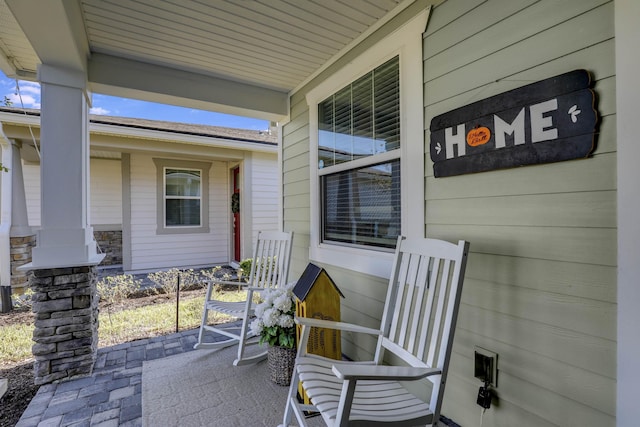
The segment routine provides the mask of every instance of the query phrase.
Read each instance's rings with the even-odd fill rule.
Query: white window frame
[[[164,219],[163,223],[165,228],[200,228],[202,225],[202,219],[203,215],[202,206],[203,193],[202,182],[202,170],[194,168],[183,168],[169,167],[165,166],[163,169],[163,193]],[[199,196],[167,196],[167,171],[169,170],[192,172],[197,172],[200,178],[199,189]],[[167,200],[199,200],[199,223],[195,225],[178,224],[174,225],[167,225]]]
[[[209,197],[209,170],[212,163],[204,162],[197,162],[180,160],[162,159],[154,158],[153,161],[156,167],[157,173],[157,225],[156,234],[178,234],[209,233],[209,205],[208,201]],[[201,193],[200,197],[188,197],[193,199],[200,198],[200,225],[195,226],[191,225],[184,225],[166,226],[166,169],[187,170],[194,170],[200,172],[201,186]]]
[[[306,99],[309,106],[310,158],[310,216],[311,226],[309,259],[314,261],[385,278],[390,276],[394,254],[388,250],[347,246],[321,241],[321,215],[320,173],[318,167],[318,104],[336,92],[395,56],[399,56],[400,82],[400,99],[401,139],[400,143],[401,181],[401,235],[424,235],[424,143],[424,120],[422,35],[427,22],[429,10],[424,10],[388,36],[373,46],[323,82],[307,93]]]

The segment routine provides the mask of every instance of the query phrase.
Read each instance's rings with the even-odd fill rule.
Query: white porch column
[[[12,153],[12,169],[10,172],[12,175],[12,182],[11,227],[10,237],[21,237],[33,235],[32,229],[29,225],[26,201],[23,172],[22,170],[21,151],[22,144],[14,141]]]
[[[38,77],[41,83],[41,228],[37,235],[37,245],[33,250],[33,260],[30,269],[62,268],[63,267],[97,265],[105,256],[97,253],[92,227],[89,224],[89,158],[88,105],[90,95],[86,89],[86,79],[83,73],[42,64],[39,68]]]
[[[11,267],[10,242],[12,177],[10,172],[6,172],[0,171],[3,174],[1,182],[0,195],[0,298],[1,312],[6,313],[12,309],[11,294]],[[0,143],[1,149],[2,165],[10,171],[13,169],[13,146],[12,141],[7,138],[3,131],[2,125],[0,122]]]
[[[637,47],[640,36],[640,29],[637,24],[637,19],[640,14],[640,3],[636,0],[615,0],[616,96],[617,161],[618,196],[617,201],[618,241],[618,281],[617,296],[618,306],[617,329],[617,426],[636,426],[640,417],[640,406],[637,399],[640,380],[640,370],[637,365],[640,358],[640,340],[638,340],[638,326],[640,322],[640,288],[639,284],[640,270],[640,224],[638,220],[640,209],[640,173],[637,163],[640,153],[640,146],[637,138],[638,120],[637,105],[640,92],[637,77],[637,71],[640,65]]]

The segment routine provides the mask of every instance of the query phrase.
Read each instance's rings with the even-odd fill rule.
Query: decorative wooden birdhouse
[[[296,305],[296,316],[303,317],[336,321],[340,321],[340,297],[344,298],[344,296],[324,269],[313,264],[309,263],[292,291],[297,298]],[[313,327],[310,332],[307,348],[307,352],[338,360],[341,359],[341,334],[337,330]],[[299,385],[300,396],[308,403],[308,398]],[[296,326],[297,342],[299,342],[301,327]]]

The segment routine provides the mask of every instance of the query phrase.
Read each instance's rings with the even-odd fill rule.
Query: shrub
[[[199,275],[194,273],[193,269],[190,269],[182,271],[176,268],[174,268],[167,270],[148,274],[147,278],[156,284],[156,290],[166,294],[172,294],[177,292],[178,278],[180,278],[180,289],[186,289],[191,288],[200,283]]]
[[[251,271],[252,263],[252,258],[248,258],[243,260],[239,264],[241,275],[246,278],[248,277]]]
[[[27,287],[21,295],[11,295],[12,300],[12,304],[14,308],[21,309],[26,308],[30,309],[33,305],[32,297],[35,292],[31,288]]]
[[[221,266],[216,266],[210,269],[204,269],[200,271],[201,276],[203,276],[204,280],[212,280],[220,279],[221,277]]]
[[[238,272],[244,279],[246,281],[248,281],[248,276],[250,275],[253,261],[250,257],[240,262],[240,268]],[[260,267],[264,270],[269,271],[277,267],[277,258],[275,255],[274,257],[258,258],[258,262],[260,263]]]
[[[122,274],[122,275],[108,276],[97,282],[97,287],[98,294],[100,298],[109,304],[113,304],[121,301],[131,296],[140,291],[141,287],[141,281],[136,279],[132,275],[126,274]]]

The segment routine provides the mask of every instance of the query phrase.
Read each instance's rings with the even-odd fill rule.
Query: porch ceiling
[[[7,76],[35,80],[38,65],[42,63],[81,71],[87,75],[90,89],[96,92],[275,120],[287,116],[287,95],[321,70],[345,49],[411,4],[414,0],[90,0],[0,0],[0,67]]]

